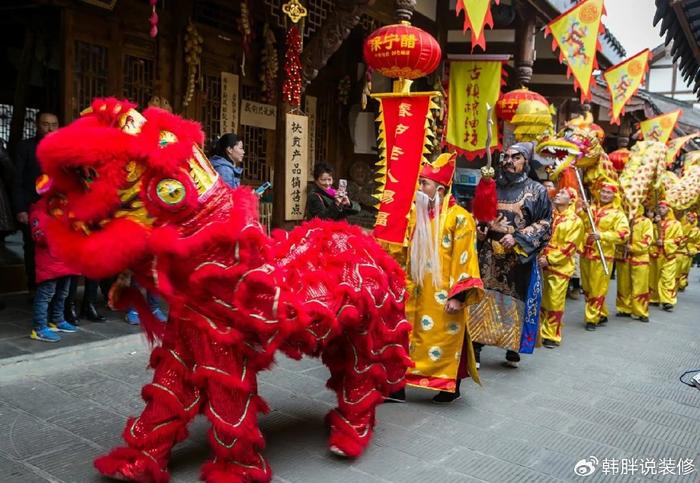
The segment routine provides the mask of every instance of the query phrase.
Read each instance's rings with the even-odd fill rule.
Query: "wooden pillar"
[[[516,80],[520,87],[526,87],[530,82],[532,78],[535,53],[536,17],[531,8],[522,8],[518,10],[518,16],[520,21],[516,29],[516,42],[517,49],[515,62],[516,74]]]

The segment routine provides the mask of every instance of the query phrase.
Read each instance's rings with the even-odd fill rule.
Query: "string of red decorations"
[[[149,34],[151,38],[155,38],[158,34],[158,24],[159,20],[158,16],[156,12],[156,6],[159,0],[149,0],[151,7],[151,14],[149,18],[149,22],[151,26]]]
[[[282,91],[285,102],[294,107],[300,106],[302,80],[301,76],[302,68],[300,57],[301,51],[301,36],[298,26],[294,25],[288,30],[286,39],[287,47],[285,54],[285,69],[286,77],[282,86]]]

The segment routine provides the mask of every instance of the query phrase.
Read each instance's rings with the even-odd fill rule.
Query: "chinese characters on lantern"
[[[292,114],[286,114],[286,146],[285,165],[286,169],[285,200],[285,220],[303,220],[306,201],[306,188],[308,176],[308,117]]]
[[[404,56],[409,56],[411,52],[416,46],[416,36],[413,34],[407,34],[387,33],[389,34],[379,35],[370,40],[370,49],[376,58],[386,58]]]
[[[220,106],[221,110],[220,123],[220,134],[230,133],[231,132],[235,133],[238,129],[239,119],[238,102],[239,104],[239,76],[228,72],[221,72],[221,95]]]

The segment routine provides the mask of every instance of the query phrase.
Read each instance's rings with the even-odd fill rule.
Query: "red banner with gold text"
[[[436,107],[430,99],[437,93],[411,93],[406,95],[386,94],[377,94],[373,96],[380,101],[379,130],[379,145],[381,158],[379,164],[380,185],[377,196],[379,200],[378,211],[373,234],[378,240],[398,244],[403,244],[408,224],[408,217],[415,195],[419,173],[428,141],[430,108]]]

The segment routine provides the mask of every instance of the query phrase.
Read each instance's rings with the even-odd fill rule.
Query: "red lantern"
[[[503,94],[496,104],[496,113],[498,118],[509,123],[515,114],[520,103],[531,100],[537,100],[549,108],[549,102],[541,95],[526,88],[520,88]]]
[[[609,154],[609,158],[612,163],[614,168],[618,173],[622,172],[624,168],[630,157],[631,151],[625,148],[621,148]]]
[[[441,50],[437,41],[428,33],[416,27],[404,23],[385,26],[378,29],[368,36],[364,45],[364,57],[367,64],[378,71],[383,75],[391,78],[414,79],[426,76],[436,69],[441,59]]]

